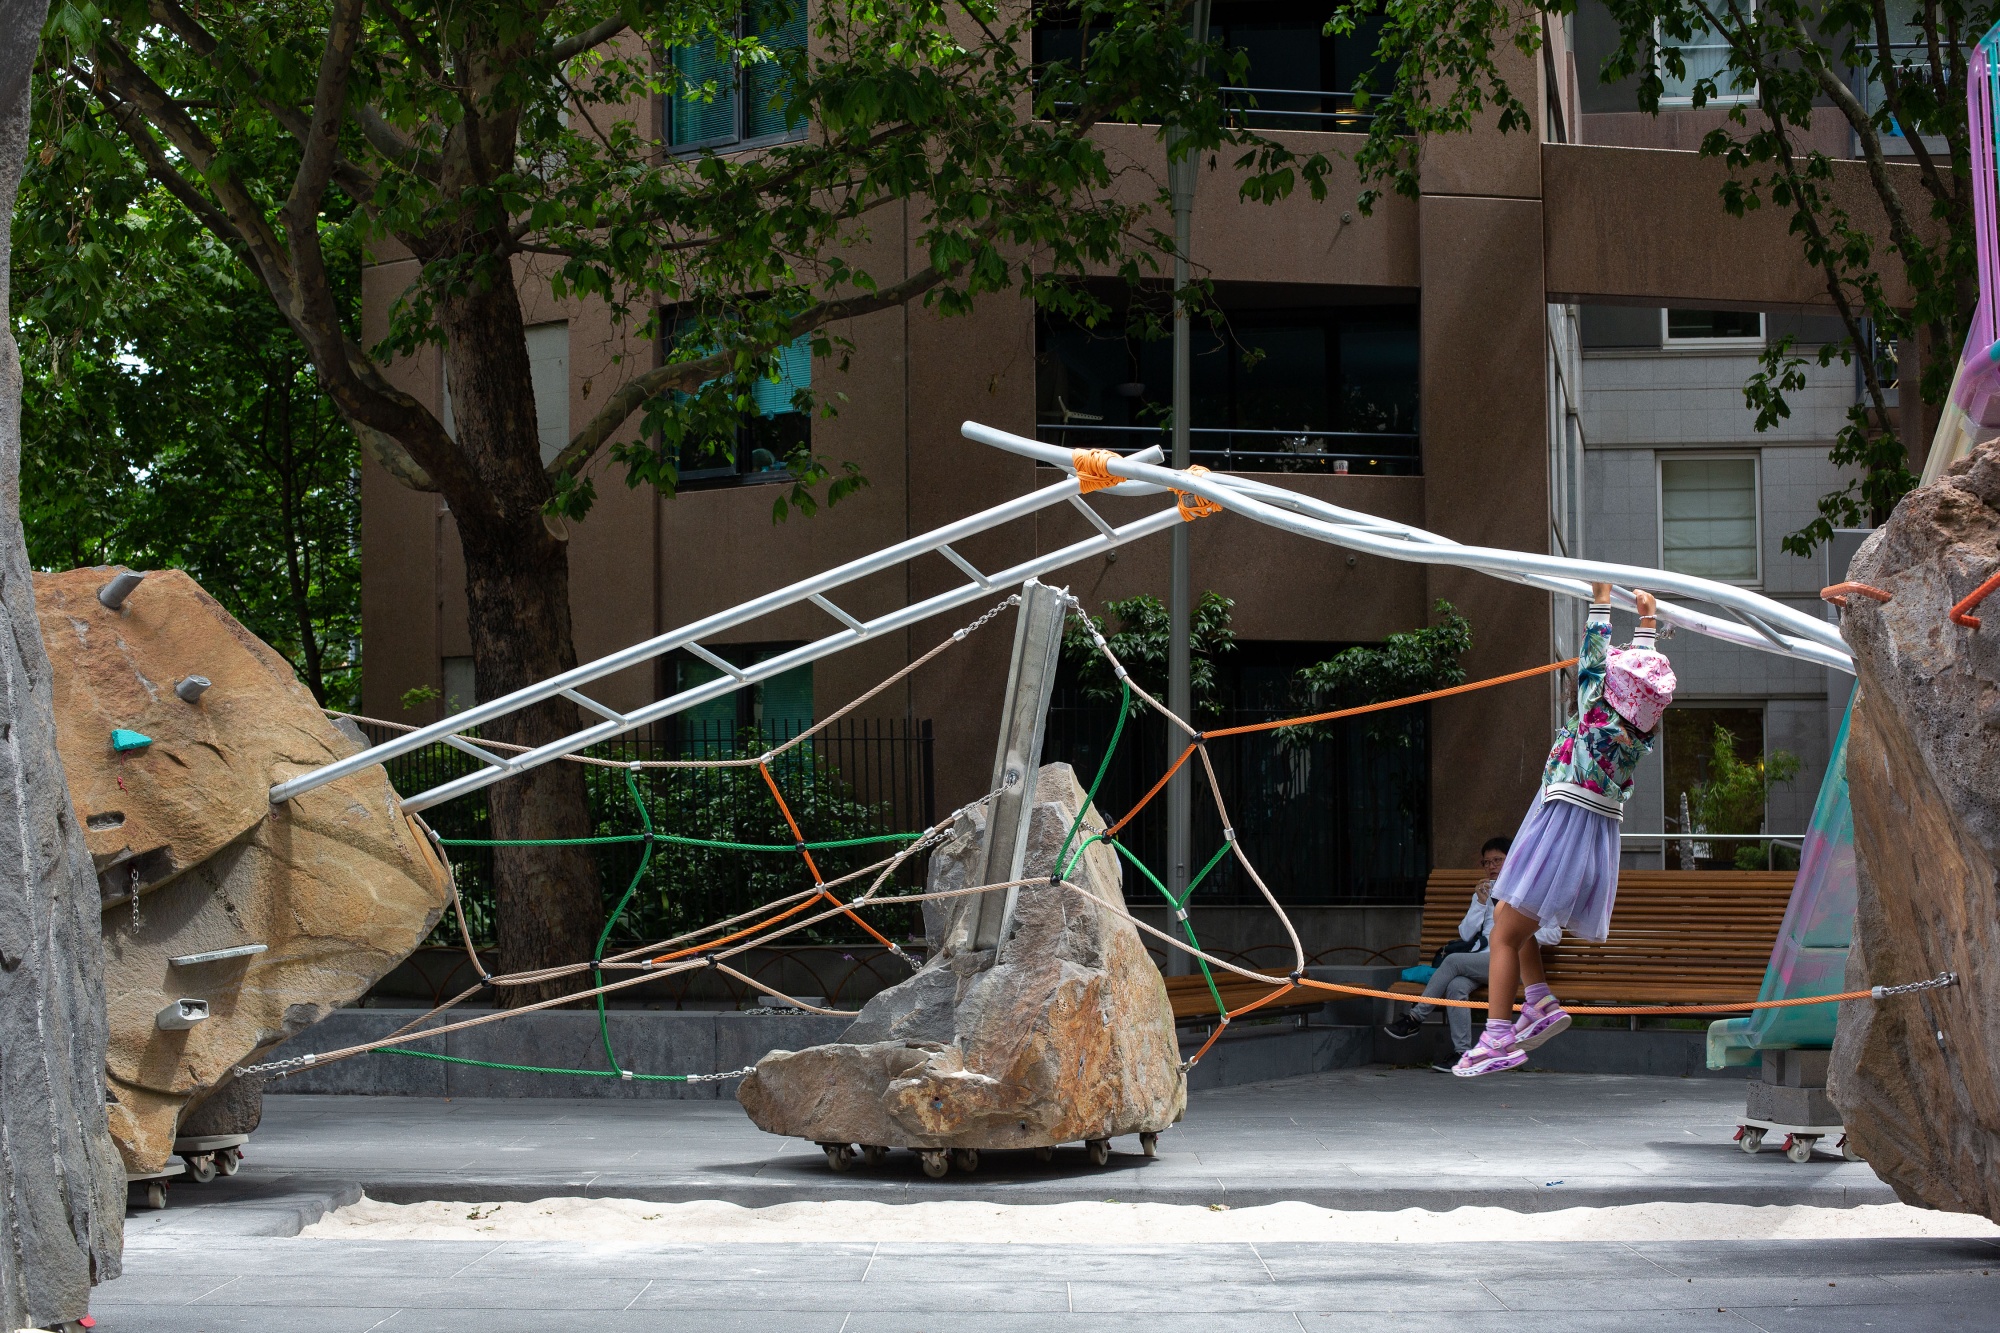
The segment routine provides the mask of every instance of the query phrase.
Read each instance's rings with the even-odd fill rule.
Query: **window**
[[[1415,305],[1227,310],[1223,329],[1197,328],[1193,335],[1191,447],[1197,462],[1227,470],[1362,472],[1414,475],[1418,470],[1418,331]],[[1172,397],[1172,338],[1151,338],[1045,318],[1038,331],[1037,381],[1038,427],[1042,439],[1077,447],[1139,448],[1166,441]]]
[[[724,757],[735,752],[742,733],[754,729],[767,743],[786,740],[813,726],[813,667],[808,663],[676,714],[674,721],[682,753],[704,757]],[[678,652],[668,661],[673,693],[677,694],[720,678],[724,673],[712,664],[688,654]],[[721,645],[711,650],[737,668],[750,667],[799,646],[795,643],[751,645]]]
[[[767,58],[746,63],[716,40],[671,49],[669,60],[678,77],[679,93],[666,97],[667,139],[671,148],[684,151],[749,148],[804,137],[805,121],[789,117],[786,105],[792,88],[784,67],[785,53],[802,50],[806,43],[806,0],[752,0],[736,23],[735,32],[741,37],[757,39],[771,54]]]
[[[1668,35],[1656,24],[1654,34],[1657,68],[1664,87],[1661,99],[1662,106],[1692,106],[1697,85],[1705,79],[1713,86],[1703,105],[1724,105],[1756,101],[1757,91],[1754,82],[1746,87],[1736,87],[1740,74],[1729,69],[1729,45],[1724,35],[1702,23],[1697,25],[1689,38],[1682,40]],[[1681,78],[1671,75],[1661,51],[1669,47],[1677,49],[1685,71]],[[1732,0],[1727,11],[1731,17],[1746,18],[1755,14],[1753,0],[1744,0],[1742,9]]]
[[[569,329],[565,321],[529,326],[524,331],[530,369],[531,390],[534,396],[538,438],[542,463],[547,466],[570,441]],[[443,372],[443,426],[448,436],[455,438],[455,412],[446,368]]]
[[[1735,347],[1761,347],[1765,337],[1763,314],[1756,312],[1666,309],[1662,313],[1663,345],[1670,348]]]
[[[473,657],[465,656],[450,656],[442,659],[443,697],[443,712],[448,715],[462,711],[477,702],[476,679]]]
[[[1660,488],[1661,564],[1664,569],[1725,582],[1752,585],[1761,581],[1761,545],[1757,458],[1753,456],[1717,457],[1662,457],[1659,464]]]
[[[789,480],[787,459],[810,444],[810,415],[796,409],[795,394],[811,385],[811,336],[806,334],[777,353],[776,378],[761,379],[751,386],[751,397],[758,415],[743,421],[733,435],[683,441],[676,462],[680,489]],[[692,321],[683,321],[680,327],[684,330]]]
[[[1246,68],[1225,95],[1245,126],[1261,130],[1366,131],[1373,116],[1357,112],[1353,104],[1354,82],[1373,65],[1382,23],[1380,16],[1357,16],[1355,35],[1335,38],[1324,31],[1336,7],[1330,0],[1217,0],[1210,15],[1210,39],[1246,56]],[[1043,65],[1058,61],[1077,67],[1086,57],[1090,33],[1079,24],[1074,8],[1050,4],[1038,15],[1034,38],[1034,60]],[[1371,79],[1371,93],[1378,96],[1389,89],[1387,76]]]

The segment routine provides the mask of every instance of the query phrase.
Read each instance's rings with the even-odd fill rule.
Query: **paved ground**
[[[1095,1172],[1077,1154],[1046,1168],[989,1159],[978,1175],[926,1181],[902,1153],[882,1173],[833,1176],[816,1152],[759,1135],[726,1103],[497,1102],[275,1097],[238,1178],[177,1188],[170,1209],[130,1216],[126,1276],[99,1291],[96,1314],[106,1333],[187,1333],[250,1328],[336,1333],[417,1330],[753,1330],[757,1333],[1006,1333],[1038,1329],[1224,1333],[1276,1330],[1728,1330],[1993,1329],[2000,1292],[2000,1246],[1972,1240],[1518,1245],[1237,1245],[1136,1248],[933,1244],[616,1246],[544,1243],[305,1241],[286,1236],[363,1186],[376,1198],[498,1200],[582,1193],[757,1203],[830,1197],[1258,1203],[1289,1198],[1359,1209],[1499,1203],[1525,1210],[1661,1199],[1852,1204],[1890,1197],[1862,1164],[1744,1156],[1729,1143],[1741,1089],[1696,1081],[1556,1075],[1470,1082],[1416,1071],[1362,1070],[1195,1094],[1187,1123],[1163,1138],[1158,1160],[1123,1154]]]

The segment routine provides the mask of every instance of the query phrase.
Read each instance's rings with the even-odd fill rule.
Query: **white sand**
[[[365,1199],[328,1215],[301,1233],[312,1239],[547,1240],[602,1243],[895,1242],[1131,1244],[1311,1241],[1391,1243],[1526,1241],[1641,1241],[1971,1237],[2000,1240],[2000,1227],[1981,1217],[1890,1204],[1845,1208],[1659,1203],[1524,1214],[1493,1207],[1465,1207],[1442,1213],[1416,1209],[1388,1212],[1342,1212],[1294,1202],[1236,1209],[1217,1206],[1084,1202],[1044,1205],[938,1202],[893,1205],[870,1202],[804,1202],[753,1209],[718,1201],[664,1204],[625,1199],[555,1198],[525,1203],[481,1204],[438,1202],[398,1205]]]

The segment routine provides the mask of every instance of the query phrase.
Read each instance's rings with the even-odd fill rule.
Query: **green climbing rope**
[[[686,1074],[662,1075],[632,1073],[620,1070],[592,1070],[536,1066],[481,1060],[397,1047],[380,1047],[377,1053],[403,1056],[489,1069],[540,1074],[616,1078],[640,1081],[687,1082],[691,1076]]]
[[[701,839],[649,831],[645,833],[568,839],[437,839],[440,845],[451,847],[576,846],[594,846],[657,842],[727,851],[796,853],[802,845],[806,850],[821,850],[914,841],[924,836],[921,832],[902,832],[839,840],[777,844],[753,844]],[[629,770],[626,775],[629,784],[633,781]]]

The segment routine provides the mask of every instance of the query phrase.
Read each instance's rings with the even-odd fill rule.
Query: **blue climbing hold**
[[[112,748],[119,753],[143,749],[152,745],[152,738],[141,733],[127,729],[119,728],[113,730],[111,737]]]

